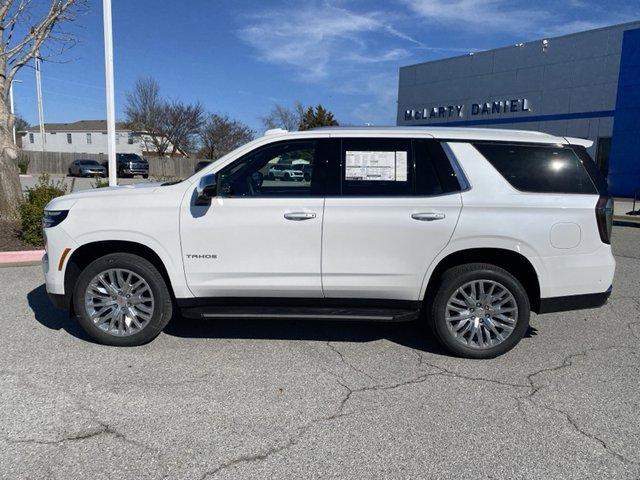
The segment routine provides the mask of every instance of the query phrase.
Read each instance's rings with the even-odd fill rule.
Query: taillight
[[[606,244],[611,244],[611,235],[613,218],[614,206],[613,198],[609,197],[601,196],[598,201],[595,210],[597,223],[601,241]]]

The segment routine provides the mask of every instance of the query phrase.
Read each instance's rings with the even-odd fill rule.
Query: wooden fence
[[[107,155],[103,154],[82,154],[67,152],[50,152],[22,151],[20,154],[20,160],[29,162],[27,172],[31,174],[49,173],[54,174],[67,174],[69,166],[74,160],[80,159],[95,160],[102,163],[107,161]],[[195,165],[202,159],[190,158],[177,158],[145,157],[149,163],[149,170],[150,176],[165,178],[186,178],[195,172]]]

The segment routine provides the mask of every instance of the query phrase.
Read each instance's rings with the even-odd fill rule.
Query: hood
[[[161,182],[147,182],[137,184],[117,186],[113,187],[95,188],[76,192],[52,199],[45,208],[47,210],[68,210],[78,201],[84,199],[91,199],[108,197],[111,198],[118,195],[126,196],[133,195],[140,195],[153,193],[157,188],[161,186]]]

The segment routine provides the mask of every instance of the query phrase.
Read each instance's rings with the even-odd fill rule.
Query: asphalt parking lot
[[[490,362],[450,358],[411,324],[363,324],[281,321],[200,321],[184,319],[169,325],[166,332],[149,345],[129,349],[105,347],[90,342],[71,318],[48,303],[39,267],[0,268],[0,478],[180,479],[247,478],[596,478],[639,479],[640,472],[640,228],[615,227],[614,248],[618,262],[613,296],[603,309],[533,316],[528,336],[511,352]]]

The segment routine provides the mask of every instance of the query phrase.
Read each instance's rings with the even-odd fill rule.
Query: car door
[[[440,144],[432,140],[416,140],[397,138],[343,138],[337,165],[340,187],[340,195],[327,196],[323,229],[323,245],[322,274],[325,298],[391,299],[417,301],[425,274],[431,262],[448,243],[453,233],[461,208],[460,184]]]
[[[321,297],[321,234],[324,204],[324,182],[321,165],[323,159],[320,139],[276,142],[256,149],[233,162],[217,172],[217,197],[213,199],[210,206],[196,206],[193,194],[186,199],[181,212],[181,239],[185,274],[190,290],[199,297]],[[285,162],[292,158],[304,158],[313,163],[313,174],[308,182],[285,182],[268,179],[269,170],[278,162]]]

